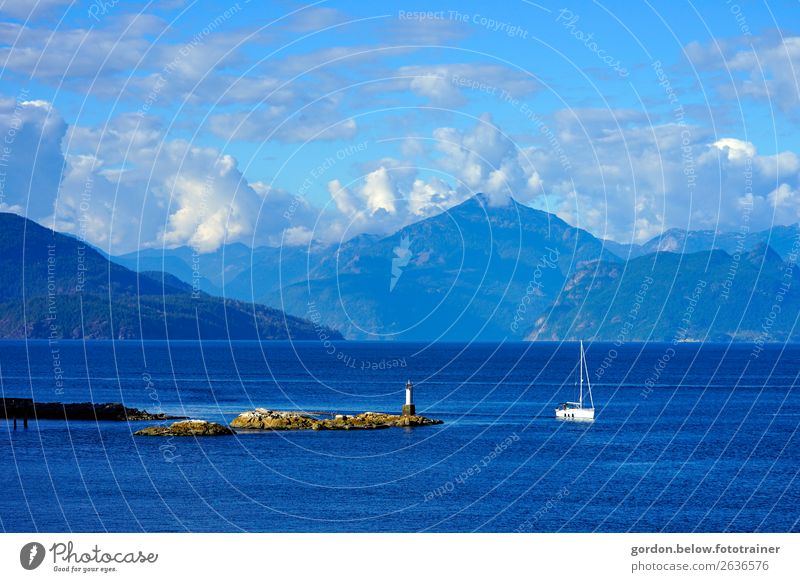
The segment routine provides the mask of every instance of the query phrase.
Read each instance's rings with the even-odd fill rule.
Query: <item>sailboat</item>
[[[582,340],[580,346],[579,383],[580,385],[579,398],[578,402],[566,402],[558,406],[555,410],[555,414],[556,418],[583,420],[594,420],[595,412],[592,396],[588,369]],[[584,372],[585,378],[589,405],[584,407]]]

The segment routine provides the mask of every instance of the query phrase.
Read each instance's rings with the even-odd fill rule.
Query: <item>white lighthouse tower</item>
[[[405,398],[405,404],[402,409],[402,416],[415,416],[415,406],[413,402],[413,386],[412,381],[408,380],[406,385]]]

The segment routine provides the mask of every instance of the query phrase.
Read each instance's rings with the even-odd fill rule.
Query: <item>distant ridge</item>
[[[479,194],[442,213],[407,226],[389,236],[361,235],[339,245],[314,244],[310,247],[254,248],[232,245],[200,257],[202,281],[227,297],[275,305],[298,317],[312,317],[354,339],[419,340],[536,340],[587,339],[639,341],[672,341],[681,335],[683,340],[784,341],[798,338],[793,326],[798,291],[796,255],[800,242],[799,225],[779,226],[760,232],[723,233],[671,229],[639,246],[601,240],[553,215],[510,200],[506,206],[493,206]],[[123,258],[151,269],[159,265],[186,282],[192,250],[187,248],[149,251]],[[774,298],[786,276],[790,279],[783,313],[763,331]],[[686,303],[698,281],[705,281],[692,316],[684,326]],[[629,317],[644,279],[653,279],[635,318]]]
[[[226,339],[312,339],[318,337],[318,331],[310,321],[286,315],[279,310],[235,300],[221,299],[196,290],[178,277],[160,272],[137,273],[107,260],[100,252],[72,237],[57,233],[15,214],[0,213],[0,338],[63,338]],[[336,331],[324,330],[333,338],[340,337]]]
[[[786,225],[778,225],[766,230],[752,232],[745,230],[738,232],[721,233],[710,230],[700,230],[690,231],[676,228],[670,229],[642,244],[627,244],[610,241],[603,241],[609,250],[622,258],[633,258],[657,252],[689,253],[719,249],[732,254],[752,250],[761,245],[767,244],[785,260],[789,257],[792,248],[800,235],[800,224]]]
[[[600,261],[586,265],[575,273],[564,286],[564,291],[554,305],[540,315],[526,339],[532,340],[565,340],[592,339],[618,342],[647,341],[750,341],[758,343],[793,341],[800,339],[800,330],[796,325],[800,311],[800,273],[796,265],[787,263],[768,245],[760,245],[736,260],[725,251],[715,250],[684,254],[665,252],[641,256],[622,264],[612,264]],[[775,303],[780,304],[780,312],[775,314]]]

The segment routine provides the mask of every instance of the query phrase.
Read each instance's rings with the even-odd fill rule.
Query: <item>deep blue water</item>
[[[41,401],[120,401],[131,406],[223,421],[255,406],[343,412],[400,411],[406,378],[414,380],[418,411],[446,421],[442,426],[378,431],[250,433],[228,438],[185,439],[133,438],[131,432],[150,423],[32,421],[28,430],[11,431],[11,424],[0,420],[0,529],[13,531],[799,531],[800,510],[800,392],[796,386],[800,367],[800,346],[770,346],[756,358],[750,346],[679,344],[672,356],[668,345],[592,345],[587,354],[598,414],[594,423],[570,423],[552,419],[554,405],[573,396],[578,347],[574,344],[476,344],[342,343],[329,349],[319,343],[63,342],[51,346],[44,342],[0,342],[0,374],[3,396],[34,397]],[[55,381],[60,366],[64,389]]]

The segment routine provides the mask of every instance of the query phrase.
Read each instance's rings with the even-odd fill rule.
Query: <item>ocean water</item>
[[[232,438],[133,438],[132,432],[153,422],[31,422],[27,431],[0,420],[0,528],[5,531],[235,531],[321,532],[514,531],[800,531],[800,389],[800,346],[769,346],[758,355],[750,345],[590,345],[587,355],[598,413],[594,423],[555,421],[552,408],[575,397],[577,344],[462,344],[271,342],[61,342],[51,345],[46,342],[0,342],[0,388],[4,396],[35,397],[38,401],[112,402],[223,422],[252,407],[345,412],[401,410],[406,379],[414,380],[417,411],[446,422],[437,427],[339,432],[241,433]]]

